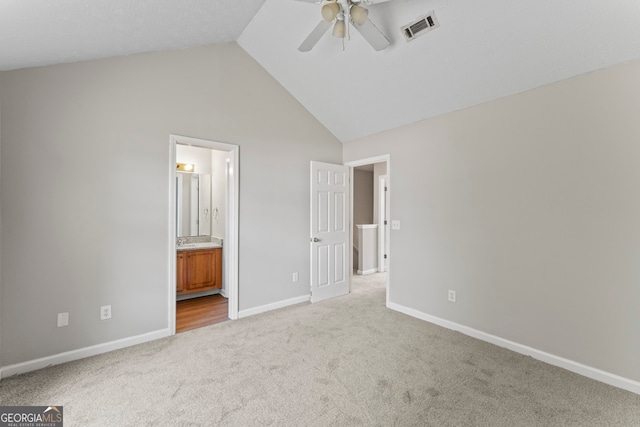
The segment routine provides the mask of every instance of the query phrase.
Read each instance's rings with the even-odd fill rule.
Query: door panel
[[[334,195],[335,211],[334,232],[343,232],[347,230],[345,226],[346,222],[346,218],[344,217],[345,213],[345,209],[344,208],[346,204],[344,199],[345,195],[344,193],[335,193]]]
[[[349,292],[349,279],[348,268],[349,262],[347,249],[349,241],[349,191],[348,168],[342,165],[336,165],[318,162],[311,162],[311,290],[312,294],[311,301],[315,302],[345,294]]]
[[[345,266],[346,257],[345,244],[336,244],[334,252],[335,254],[335,273],[334,282],[339,283],[345,281],[345,276],[346,264]]]
[[[215,278],[214,274],[215,262],[214,250],[196,250],[187,252],[187,276],[188,278],[186,288],[190,290],[213,287],[215,286]]]
[[[329,246],[325,245],[319,245],[317,249],[317,285],[320,287],[329,285],[329,273],[330,269],[329,262]]]
[[[318,191],[318,209],[317,218],[318,216],[317,232],[329,232],[329,219],[330,215],[329,192]]]

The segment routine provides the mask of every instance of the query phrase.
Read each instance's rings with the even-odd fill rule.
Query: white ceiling
[[[370,7],[369,17],[392,40],[392,46],[381,52],[376,52],[354,31],[343,52],[340,41],[327,33],[310,53],[299,53],[296,48],[320,19],[318,5],[288,0],[268,0],[239,38],[239,44],[248,52],[340,140],[347,141],[529,89],[617,63],[640,57],[640,2],[636,0],[533,0],[396,0]],[[407,44],[399,28],[431,10],[435,11],[441,26]]]
[[[396,0],[370,6],[370,18],[391,40],[392,46],[377,53],[354,30],[342,51],[341,41],[327,33],[310,53],[297,52],[299,45],[320,20],[319,5],[292,0],[76,0],[0,0],[0,70],[4,70],[236,41],[341,141],[347,141],[522,91],[618,63],[640,58],[640,0],[538,0],[534,1],[512,0]],[[407,44],[400,32],[400,26],[433,9],[441,27]]]
[[[265,0],[0,0],[0,70],[6,70],[155,51],[177,49],[235,41],[261,6]]]

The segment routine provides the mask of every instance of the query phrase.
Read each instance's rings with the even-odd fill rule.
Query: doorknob
[[[322,240],[318,239],[320,238],[314,237],[310,240],[313,242],[319,242]]]

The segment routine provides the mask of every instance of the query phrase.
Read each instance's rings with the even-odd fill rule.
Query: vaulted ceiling
[[[320,20],[320,6],[309,2],[292,0],[41,0],[37,1],[3,0],[0,4],[0,70],[4,70],[236,41],[342,142],[351,140],[623,62],[640,58],[640,1],[563,0],[516,1],[512,0],[394,0],[369,6],[369,17],[392,43],[381,52],[374,51],[357,31],[351,31],[344,43],[327,32],[310,52],[302,53],[296,49]],[[431,10],[436,14],[441,26],[410,42],[406,42],[399,28]]]

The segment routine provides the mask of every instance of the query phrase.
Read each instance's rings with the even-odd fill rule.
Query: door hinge
[[[387,259],[387,254],[384,254],[384,259]]]
[[[385,185],[384,190],[384,191],[388,191],[388,189]]]
[[[384,225],[387,225],[387,220],[384,220]]]

